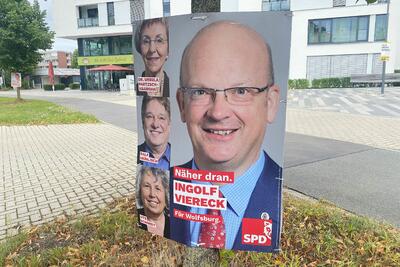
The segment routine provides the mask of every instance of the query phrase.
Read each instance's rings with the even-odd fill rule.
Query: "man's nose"
[[[158,128],[160,125],[160,120],[158,118],[154,118],[151,125],[153,128]]]
[[[226,98],[224,92],[220,91],[215,93],[215,97],[213,101],[212,101],[208,110],[207,115],[214,120],[221,120],[226,118],[230,116],[232,112],[232,108],[230,104],[228,103]]]

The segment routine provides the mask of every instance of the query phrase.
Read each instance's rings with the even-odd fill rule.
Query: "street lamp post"
[[[384,61],[383,59],[382,70],[382,77],[381,90],[381,94],[384,94],[385,78],[386,67],[386,63],[387,59],[385,59]],[[388,41],[388,37],[389,21],[389,14],[390,0],[387,0],[387,19],[386,32],[386,36],[385,40],[387,44]]]

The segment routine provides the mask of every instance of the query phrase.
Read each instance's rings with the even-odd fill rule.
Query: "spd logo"
[[[272,220],[257,219],[251,218],[243,218],[242,223],[242,244],[248,245],[269,246],[271,245],[272,233]]]

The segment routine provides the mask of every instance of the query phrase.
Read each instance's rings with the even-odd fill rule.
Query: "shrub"
[[[69,86],[70,89],[80,89],[80,85],[81,84],[77,83],[73,82],[75,83],[70,83]]]
[[[394,69],[394,73],[400,73],[400,69],[396,69],[395,71]]]
[[[344,77],[342,78],[341,79],[341,87],[345,88],[349,88],[353,86],[352,85],[350,81],[350,77]]]
[[[312,88],[335,88],[352,87],[351,83],[350,82],[350,77],[346,77],[342,78],[328,78],[316,79],[312,80]]]
[[[23,79],[21,84],[21,88],[24,89],[28,89],[32,88],[30,86],[29,80],[25,79]]]
[[[304,89],[309,88],[309,81],[306,79],[290,79],[288,82],[289,89]]]
[[[312,82],[312,88],[321,88],[321,79],[313,79]]]
[[[63,84],[55,84],[54,87],[55,90],[63,90],[65,89],[65,85]],[[52,85],[50,84],[45,84],[43,87],[45,91],[52,91]]]

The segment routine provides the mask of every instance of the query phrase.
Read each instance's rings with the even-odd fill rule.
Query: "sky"
[[[73,50],[77,48],[77,41],[75,40],[71,40],[60,38],[55,38],[53,45],[53,50],[64,51],[68,51],[72,52]],[[52,4],[53,0],[38,0],[41,10],[46,10],[47,14],[46,15],[46,22],[54,32],[52,13]],[[33,0],[29,0],[29,2],[33,3]],[[63,0],[66,1],[72,1],[70,0]]]

